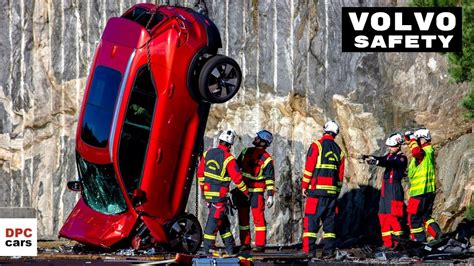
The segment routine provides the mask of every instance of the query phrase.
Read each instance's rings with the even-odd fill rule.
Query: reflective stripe
[[[206,161],[205,165],[206,163],[206,165],[213,164],[215,165],[213,170],[217,169],[215,168],[220,169],[220,165],[219,164],[216,160],[212,159],[207,161]]]
[[[266,180],[265,182],[267,185],[276,183],[272,180]]]
[[[224,177],[225,175],[227,164],[233,159],[235,158],[231,155],[224,161],[223,166],[221,173],[221,177]]]
[[[403,233],[403,231],[392,231],[392,234],[396,236],[401,236]]]
[[[245,183],[243,182],[239,182],[241,183],[237,184],[237,187],[240,188],[244,187],[245,185]]]
[[[223,239],[228,238],[232,236],[232,233],[230,232],[228,232],[221,235],[222,240]]]
[[[267,158],[264,162],[260,169],[259,176],[263,175],[263,169],[272,161],[272,157],[271,156]]]
[[[321,143],[318,142],[320,141],[315,141],[317,142],[313,142],[317,145],[319,153],[318,156],[317,161],[317,165],[320,165],[321,163],[321,158],[322,148]]]
[[[248,226],[239,226],[239,229],[242,230],[250,230],[250,225],[246,225]]]
[[[204,185],[205,178],[203,177],[198,177],[198,181],[200,185]]]
[[[336,165],[328,164],[320,164],[318,165],[314,168],[321,169],[326,169],[337,170],[337,166]]]
[[[325,157],[327,157],[332,154],[335,158],[334,160],[334,158],[330,158],[331,161],[339,161],[339,159],[335,153],[331,151],[327,151],[329,152],[326,152]]]
[[[264,192],[264,188],[249,188],[248,191],[251,192]]]
[[[238,256],[239,261],[240,260],[253,261],[253,258],[251,257]]]
[[[244,182],[244,185],[242,187],[238,187],[239,190],[243,192],[245,192],[247,189],[247,187]]]
[[[214,235],[204,234],[204,239],[212,240],[216,240],[216,236]]]
[[[274,190],[274,186],[267,186],[266,189],[269,190]]]
[[[313,173],[306,170],[304,170],[304,175],[306,175],[310,177],[314,174]]]
[[[316,189],[328,190],[332,190],[336,191],[339,189],[335,186],[323,185],[316,185]]]
[[[255,177],[252,175],[248,173],[244,172],[242,174],[243,176],[253,180],[262,180],[266,178],[263,176],[259,176]]]
[[[425,224],[425,228],[427,229],[430,224],[435,222],[435,221],[432,217],[432,219],[427,220]]]
[[[266,227],[264,226],[262,227],[255,227],[255,231],[266,231]]]
[[[311,179],[303,177],[303,182],[308,183],[309,183]]]
[[[334,233],[324,233],[323,236],[323,238],[335,238],[336,236],[336,234]]]
[[[385,236],[389,236],[394,232],[392,231],[388,231],[386,232],[382,232],[382,237]]]
[[[243,176],[253,180],[261,180],[265,179],[265,176],[263,175],[263,171],[268,164],[269,163],[272,161],[272,157],[271,156],[267,158],[262,165],[261,164],[260,170],[257,176],[253,176],[252,174],[245,172],[242,173]]]
[[[207,196],[215,196],[219,197],[220,196],[220,192],[204,191],[204,195]]]
[[[227,182],[231,181],[231,178],[229,177],[223,177],[216,175],[212,173],[206,172],[204,172],[204,176],[210,178],[218,180],[223,182]]]
[[[316,233],[308,232],[304,232],[303,235],[303,237],[308,237],[317,238],[317,234]]]
[[[410,231],[412,234],[417,233],[423,232],[424,231],[423,227],[418,227],[420,228],[412,228]]]

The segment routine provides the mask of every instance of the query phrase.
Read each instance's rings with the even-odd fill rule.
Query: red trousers
[[[402,235],[403,233],[400,222],[400,218],[395,216],[391,214],[382,214],[380,213],[378,214],[381,227],[382,237],[383,242],[384,246],[388,247],[392,247],[398,243],[393,241],[392,240],[392,234],[398,236]]]
[[[250,206],[239,206],[238,209],[239,224],[241,245],[250,245],[251,241],[250,228],[249,215],[251,209],[252,213],[255,229],[255,246],[265,246],[266,242],[266,223],[265,219],[264,214],[265,207],[264,196],[262,192],[253,192],[249,194],[250,196]]]

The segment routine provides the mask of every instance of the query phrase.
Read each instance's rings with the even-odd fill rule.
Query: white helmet
[[[426,139],[428,141],[432,140],[431,139],[431,135],[429,130],[425,128],[423,128],[416,130],[414,133],[414,134],[417,139],[422,138]]]
[[[403,144],[403,138],[401,134],[397,133],[393,134],[386,140],[386,145],[390,147],[395,147],[400,145]]]
[[[234,130],[232,129],[227,129],[220,134],[219,139],[220,140],[232,145],[234,144],[234,140],[236,136],[236,134]]]
[[[333,121],[329,121],[324,125],[323,129],[325,133],[332,133],[336,135],[338,135],[339,131],[339,127],[337,123],[336,122],[332,120]]]

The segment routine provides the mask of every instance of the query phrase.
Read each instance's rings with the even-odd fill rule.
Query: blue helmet
[[[271,144],[273,140],[273,136],[272,133],[266,130],[262,130],[256,133],[258,137],[267,143],[267,145],[269,145]]]

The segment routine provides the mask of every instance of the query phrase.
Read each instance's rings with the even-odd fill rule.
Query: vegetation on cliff
[[[470,82],[471,86],[471,91],[461,103],[463,107],[467,109],[466,117],[474,120],[474,0],[412,0],[411,5],[419,7],[453,7],[458,6],[462,7],[462,41],[463,43],[461,52],[455,53],[447,53],[449,64],[449,73],[455,82]]]

